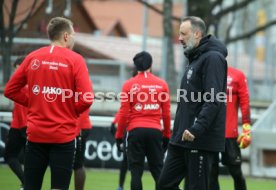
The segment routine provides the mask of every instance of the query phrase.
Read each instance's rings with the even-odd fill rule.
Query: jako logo
[[[136,111],[141,111],[142,109],[142,104],[138,103],[137,103],[134,108]]]
[[[40,87],[38,85],[34,85],[32,88],[32,92],[36,95],[38,95],[40,91]]]
[[[159,104],[145,104],[144,106],[144,110],[158,110],[159,108]]]
[[[54,94],[58,95],[62,94],[62,89],[60,88],[54,87],[44,86],[43,89],[42,94]]]

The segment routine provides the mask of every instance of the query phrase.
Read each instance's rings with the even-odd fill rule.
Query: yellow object
[[[238,137],[237,141],[239,144],[240,148],[242,148],[243,149],[248,147],[251,143],[251,125],[249,124],[243,124],[242,129],[242,134]]]
[[[243,124],[242,127],[242,133],[248,133],[249,132],[250,134],[251,130],[251,125],[247,123],[245,124]]]
[[[261,63],[264,63],[265,59],[265,32],[263,31],[259,31],[256,35],[256,56],[257,60]],[[266,12],[264,9],[261,9],[257,11],[257,23],[256,23],[258,27],[263,26],[267,23],[267,19]]]

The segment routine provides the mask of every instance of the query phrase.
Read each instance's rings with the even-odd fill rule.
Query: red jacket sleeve
[[[239,78],[239,86],[238,91],[239,105],[241,110],[242,116],[242,124],[248,123],[251,124],[250,113],[249,95],[248,86],[247,87],[247,82],[246,78],[242,72],[241,75]]]
[[[17,103],[27,107],[28,105],[28,98],[27,94],[23,89],[27,83],[27,78],[25,69],[27,64],[27,59],[25,59],[19,68],[16,70],[14,74],[8,82],[6,86],[4,91],[4,95],[8,98],[16,102]]]
[[[162,100],[167,100],[163,102],[162,101],[161,107],[162,105],[162,111],[163,127],[164,127],[163,132],[163,136],[167,138],[170,138],[171,134],[171,129],[170,131],[171,126],[171,122],[170,109],[170,98],[169,89],[167,84],[165,84],[165,92],[162,98]]]
[[[88,70],[84,61],[82,57],[80,57],[77,61],[79,62],[75,64],[75,71],[74,75],[75,81],[75,92],[79,95],[76,101],[75,106],[78,114],[80,114],[89,108],[92,104],[94,100],[94,95],[92,89],[92,82],[91,82],[89,77]]]
[[[115,116],[113,121],[112,122],[112,123],[117,124],[119,120],[119,111],[118,111]]]
[[[12,116],[11,127],[14,128],[19,128],[26,127],[27,125],[27,111],[29,110],[25,107],[17,103],[14,103],[14,108],[12,112]]]
[[[122,138],[123,138],[124,132],[127,126],[127,125],[129,118],[130,102],[130,98],[129,96],[127,84],[125,83],[123,86],[121,96],[120,98],[121,102],[121,106],[119,112],[116,114],[119,114],[118,125],[118,126],[115,137],[117,138],[115,139]]]

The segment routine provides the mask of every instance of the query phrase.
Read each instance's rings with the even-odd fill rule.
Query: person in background
[[[143,173],[145,157],[147,157],[149,169],[153,177],[156,184],[156,190],[157,188],[157,184],[163,164],[164,150],[167,146],[168,140],[170,137],[170,97],[167,83],[154,75],[150,72],[152,63],[152,56],[147,52],[143,51],[136,54],[133,60],[137,70],[138,70],[138,74],[134,77],[128,80],[123,84],[121,98],[121,106],[119,112],[118,128],[116,134],[117,149],[122,151],[123,147],[123,137],[125,129],[127,130],[126,141],[127,156],[129,168],[131,175],[131,190],[142,190],[142,185],[141,178]],[[160,123],[161,118],[163,121],[164,127],[163,132]],[[162,146],[162,141],[163,142],[163,149]]]
[[[77,132],[76,143],[76,148],[74,164],[73,168],[74,170],[74,174],[75,190],[84,190],[86,175],[84,165],[85,152],[86,146],[86,142],[91,130],[92,126],[89,117],[89,109],[86,110],[86,111],[81,114],[80,115],[77,121],[77,126],[79,127],[79,131]]]
[[[9,166],[16,176],[17,176],[21,183],[21,187],[23,190],[24,186],[24,172],[20,162],[18,156],[21,150],[25,148],[26,140],[27,118],[27,107],[25,107],[15,102],[14,103],[14,107],[12,113],[12,119],[11,123],[10,128],[6,142],[6,146],[4,156],[5,161]],[[23,61],[24,61],[25,57],[18,57],[14,64],[14,68],[17,69]],[[26,87],[22,89],[23,93],[27,93],[27,87]]]
[[[119,173],[119,182],[117,190],[123,190],[123,188],[127,172],[128,168],[127,156],[126,154],[125,143],[124,143],[123,154],[123,160],[121,161]],[[113,136],[115,136],[118,122],[119,118],[119,113],[117,112],[115,116],[113,121],[112,122],[110,127],[110,131]],[[124,136],[124,142],[125,142],[125,134]],[[117,145],[117,147],[119,146],[121,145]]]
[[[128,168],[128,166],[126,150],[125,145],[126,147],[125,141],[126,143],[126,135],[124,132],[124,140],[123,159],[120,166],[119,175],[119,184],[117,190],[123,190],[123,188],[127,172]],[[111,124],[110,129],[111,134],[114,136],[115,136],[119,119],[119,113],[118,111],[115,115],[114,119]],[[135,77],[137,74],[137,69],[135,68],[133,68],[132,77]]]
[[[51,189],[68,189],[73,169],[73,165],[75,150],[75,144],[76,132],[78,128],[76,124],[78,116],[90,107],[94,99],[91,83],[86,64],[82,56],[72,51],[74,44],[74,33],[73,23],[68,19],[60,17],[54,17],[49,22],[47,28],[48,36],[51,42],[49,46],[43,47],[28,54],[19,68],[8,82],[4,91],[4,95],[8,98],[20,104],[28,107],[27,124],[27,141],[25,154],[24,171],[25,182],[24,187],[27,190],[40,190],[42,185],[44,175],[48,165],[50,166],[51,174]],[[28,96],[20,91],[26,85],[28,85]]]
[[[221,152],[221,163],[227,167],[234,181],[234,190],[246,190],[246,183],[245,179],[243,175],[241,166],[242,162],[241,152],[240,148],[244,149],[250,145],[251,139],[251,126],[249,97],[249,93],[246,78],[242,71],[236,69],[232,67],[228,67],[227,86],[227,100],[226,123],[226,131],[225,136],[226,140],[225,147],[225,152]],[[219,154],[217,154],[214,159],[213,166],[211,171],[210,184],[210,190],[220,190],[218,178],[219,172]],[[242,118],[242,132],[239,136],[238,125],[238,113],[240,107]]]
[[[201,18],[193,16],[187,16],[181,21],[179,32],[179,40],[184,48],[184,53],[188,60],[188,64],[181,82],[181,86],[178,90],[178,102],[173,131],[172,136],[169,143],[167,155],[160,177],[159,184],[159,190],[177,190],[181,182],[185,177],[185,189],[192,190],[209,190],[209,177],[213,157],[215,152],[220,152],[224,151],[225,135],[226,93],[227,69],[227,60],[226,62],[227,50],[224,44],[211,35],[206,35],[206,27],[204,22]]]

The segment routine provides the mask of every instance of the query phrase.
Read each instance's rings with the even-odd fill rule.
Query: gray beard
[[[184,49],[184,53],[187,54],[188,54],[194,49],[195,45],[195,40],[193,35],[189,40],[186,47]]]

